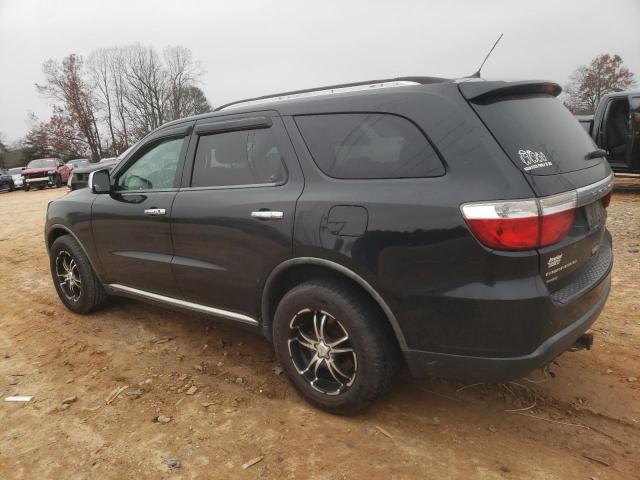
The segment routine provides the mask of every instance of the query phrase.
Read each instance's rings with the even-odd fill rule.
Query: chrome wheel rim
[[[66,298],[73,301],[77,301],[80,297],[82,293],[82,283],[78,267],[76,262],[69,252],[62,250],[64,251],[59,252],[56,258],[56,274],[59,286]]]
[[[305,309],[298,312],[292,319],[289,326],[288,350],[290,358],[298,374],[304,378],[312,388],[321,393],[329,395],[338,395],[347,391],[354,383],[357,373],[357,357],[347,330],[335,317],[325,311]]]

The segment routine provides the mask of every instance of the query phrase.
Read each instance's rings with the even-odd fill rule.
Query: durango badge
[[[549,258],[547,266],[549,268],[559,265],[562,260],[563,254],[560,254]]]
[[[543,152],[539,152],[528,150],[521,149],[517,151],[520,159],[525,165],[524,170],[527,171],[554,165],[551,161],[549,161]]]

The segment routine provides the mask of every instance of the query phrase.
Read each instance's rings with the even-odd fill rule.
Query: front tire
[[[380,313],[362,293],[350,285],[343,285],[324,280],[316,280],[304,283],[294,288],[283,297],[278,306],[274,317],[273,338],[277,358],[292,384],[305,399],[317,407],[330,413],[347,415],[358,413],[366,409],[388,391],[399,365],[399,353],[392,331]]]
[[[30,188],[29,184],[25,182],[23,186],[23,190],[26,192],[30,190]]]
[[[70,235],[63,235],[55,240],[50,249],[50,266],[52,278],[58,295],[65,306],[75,313],[86,314],[99,308],[106,302],[106,294],[100,282],[94,272],[89,260],[76,240]]]
[[[57,174],[55,180],[55,187],[58,188],[62,187],[63,184],[61,175]]]

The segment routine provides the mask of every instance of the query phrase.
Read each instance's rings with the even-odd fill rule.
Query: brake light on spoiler
[[[586,187],[555,195],[533,199],[465,203],[461,207],[462,215],[470,229],[482,244],[492,249],[514,251],[529,250],[557,243],[567,235],[573,223],[576,210],[580,207],[600,200],[605,208],[609,205],[613,184],[613,174],[605,179]]]

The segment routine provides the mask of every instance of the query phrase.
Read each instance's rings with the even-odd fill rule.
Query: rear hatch
[[[611,263],[610,239],[605,229],[606,211],[613,182],[611,171],[605,158],[597,152],[597,146],[575,118],[556,97],[561,90],[558,85],[543,81],[518,82],[468,81],[459,84],[460,91],[513,163],[523,174],[535,192],[540,210],[550,214],[563,215],[569,219],[567,233],[554,243],[539,247],[541,275],[551,292],[560,292],[558,301],[570,301],[573,295],[581,292],[574,287],[576,283],[588,288],[583,277],[593,278],[596,273],[605,274]],[[573,211],[572,219],[568,217],[569,211]]]

